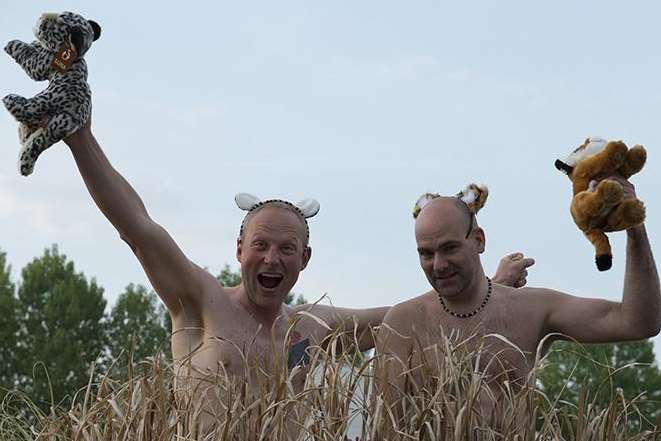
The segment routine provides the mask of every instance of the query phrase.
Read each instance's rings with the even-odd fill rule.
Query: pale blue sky
[[[0,13],[0,40],[32,40],[33,23],[43,11],[74,10],[98,21],[104,31],[87,56],[94,99],[94,131],[112,162],[138,190],[152,216],[166,227],[191,259],[217,273],[225,262],[235,265],[234,245],[242,215],[232,200],[237,191],[297,200],[315,196],[321,203],[321,213],[311,221],[313,259],[295,289],[311,300],[326,292],[336,305],[360,307],[394,304],[428,289],[417,261],[410,211],[415,199],[426,190],[452,194],[472,180],[488,184],[492,194],[479,219],[489,238],[484,265],[492,273],[502,255],[518,249],[538,259],[529,278],[530,286],[548,286],[579,295],[620,299],[625,257],[623,233],[612,236],[616,263],[611,271],[599,274],[593,266],[593,249],[573,224],[568,213],[571,186],[552,164],[591,134],[646,145],[650,153],[647,168],[633,180],[648,208],[648,231],[658,258],[661,208],[653,188],[653,175],[661,170],[661,133],[656,131],[661,97],[661,56],[658,52],[660,7],[647,2],[386,2],[382,1],[286,2],[58,2],[12,1]],[[32,177],[20,178],[16,167],[18,148],[15,122],[6,111],[0,118],[0,245],[16,271],[54,242],[86,275],[96,277],[111,303],[129,282],[149,284],[134,256],[91,202],[68,149],[60,143],[42,156]],[[32,82],[8,56],[0,57],[3,92],[31,96],[46,85]]]

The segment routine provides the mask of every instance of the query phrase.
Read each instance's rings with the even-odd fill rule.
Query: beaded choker
[[[455,317],[460,318],[467,318],[471,317],[475,315],[483,309],[488,302],[490,298],[492,291],[492,282],[490,278],[486,276],[488,283],[488,290],[486,295],[484,299],[481,304],[477,308],[470,312],[466,313],[458,313],[451,310],[447,307],[440,293],[438,295],[439,300],[444,311]]]

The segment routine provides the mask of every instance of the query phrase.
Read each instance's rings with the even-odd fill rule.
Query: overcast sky
[[[553,162],[592,135],[646,145],[650,153],[646,168],[633,178],[640,198],[647,202],[647,227],[654,251],[660,258],[661,210],[654,175],[661,171],[661,133],[657,131],[661,98],[660,7],[653,3],[595,2],[395,2],[389,1],[169,2],[45,2],[9,1],[0,16],[0,40],[33,40],[32,26],[43,11],[73,10],[97,21],[104,31],[87,55],[94,105],[93,131],[113,164],[140,193],[152,217],[164,226],[191,259],[216,274],[226,262],[236,268],[235,241],[242,216],[232,200],[236,192],[250,192],[264,198],[319,199],[322,211],[310,221],[313,258],[294,290],[313,300],[326,292],[335,305],[362,307],[394,304],[428,289],[415,249],[411,209],[418,196],[428,190],[452,195],[473,180],[489,185],[492,194],[479,219],[487,234],[487,250],[482,259],[488,273],[494,272],[500,256],[519,249],[538,260],[528,279],[531,286],[544,286],[583,296],[621,299],[624,266],[624,233],[613,234],[614,266],[608,273],[596,272],[592,246],[574,226],[568,211],[571,193],[568,179],[554,169]],[[18,176],[16,123],[7,112],[0,112],[0,249],[6,252],[16,280],[22,267],[54,242],[83,272],[103,286],[110,305],[130,282],[150,286],[136,258],[93,204],[65,144],[58,144],[43,154],[30,178]],[[32,96],[47,85],[30,80],[11,58],[0,53],[1,92]]]

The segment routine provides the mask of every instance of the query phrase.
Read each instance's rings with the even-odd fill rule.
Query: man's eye
[[[296,250],[297,249],[293,246],[290,245],[282,247],[282,249],[283,253],[288,254],[293,254]]]
[[[256,241],[258,242],[254,242],[253,245],[256,248],[262,250],[266,248],[266,243],[262,241]]]

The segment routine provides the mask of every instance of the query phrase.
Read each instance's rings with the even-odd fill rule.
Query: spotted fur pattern
[[[49,86],[30,99],[14,94],[9,94],[3,98],[3,102],[8,111],[19,121],[19,137],[22,147],[19,157],[19,170],[22,175],[26,176],[32,173],[36,160],[43,151],[74,132],[86,122],[91,112],[91,93],[87,80],[87,67],[83,56],[100,34],[100,28],[97,24],[71,12],[66,12],[59,14],[43,14],[38,21],[35,30],[36,41],[26,43],[19,40],[10,41],[4,49],[26,72],[31,79],[38,81],[49,80]],[[71,43],[76,49],[76,61],[64,72],[59,72],[51,66],[60,48]]]

